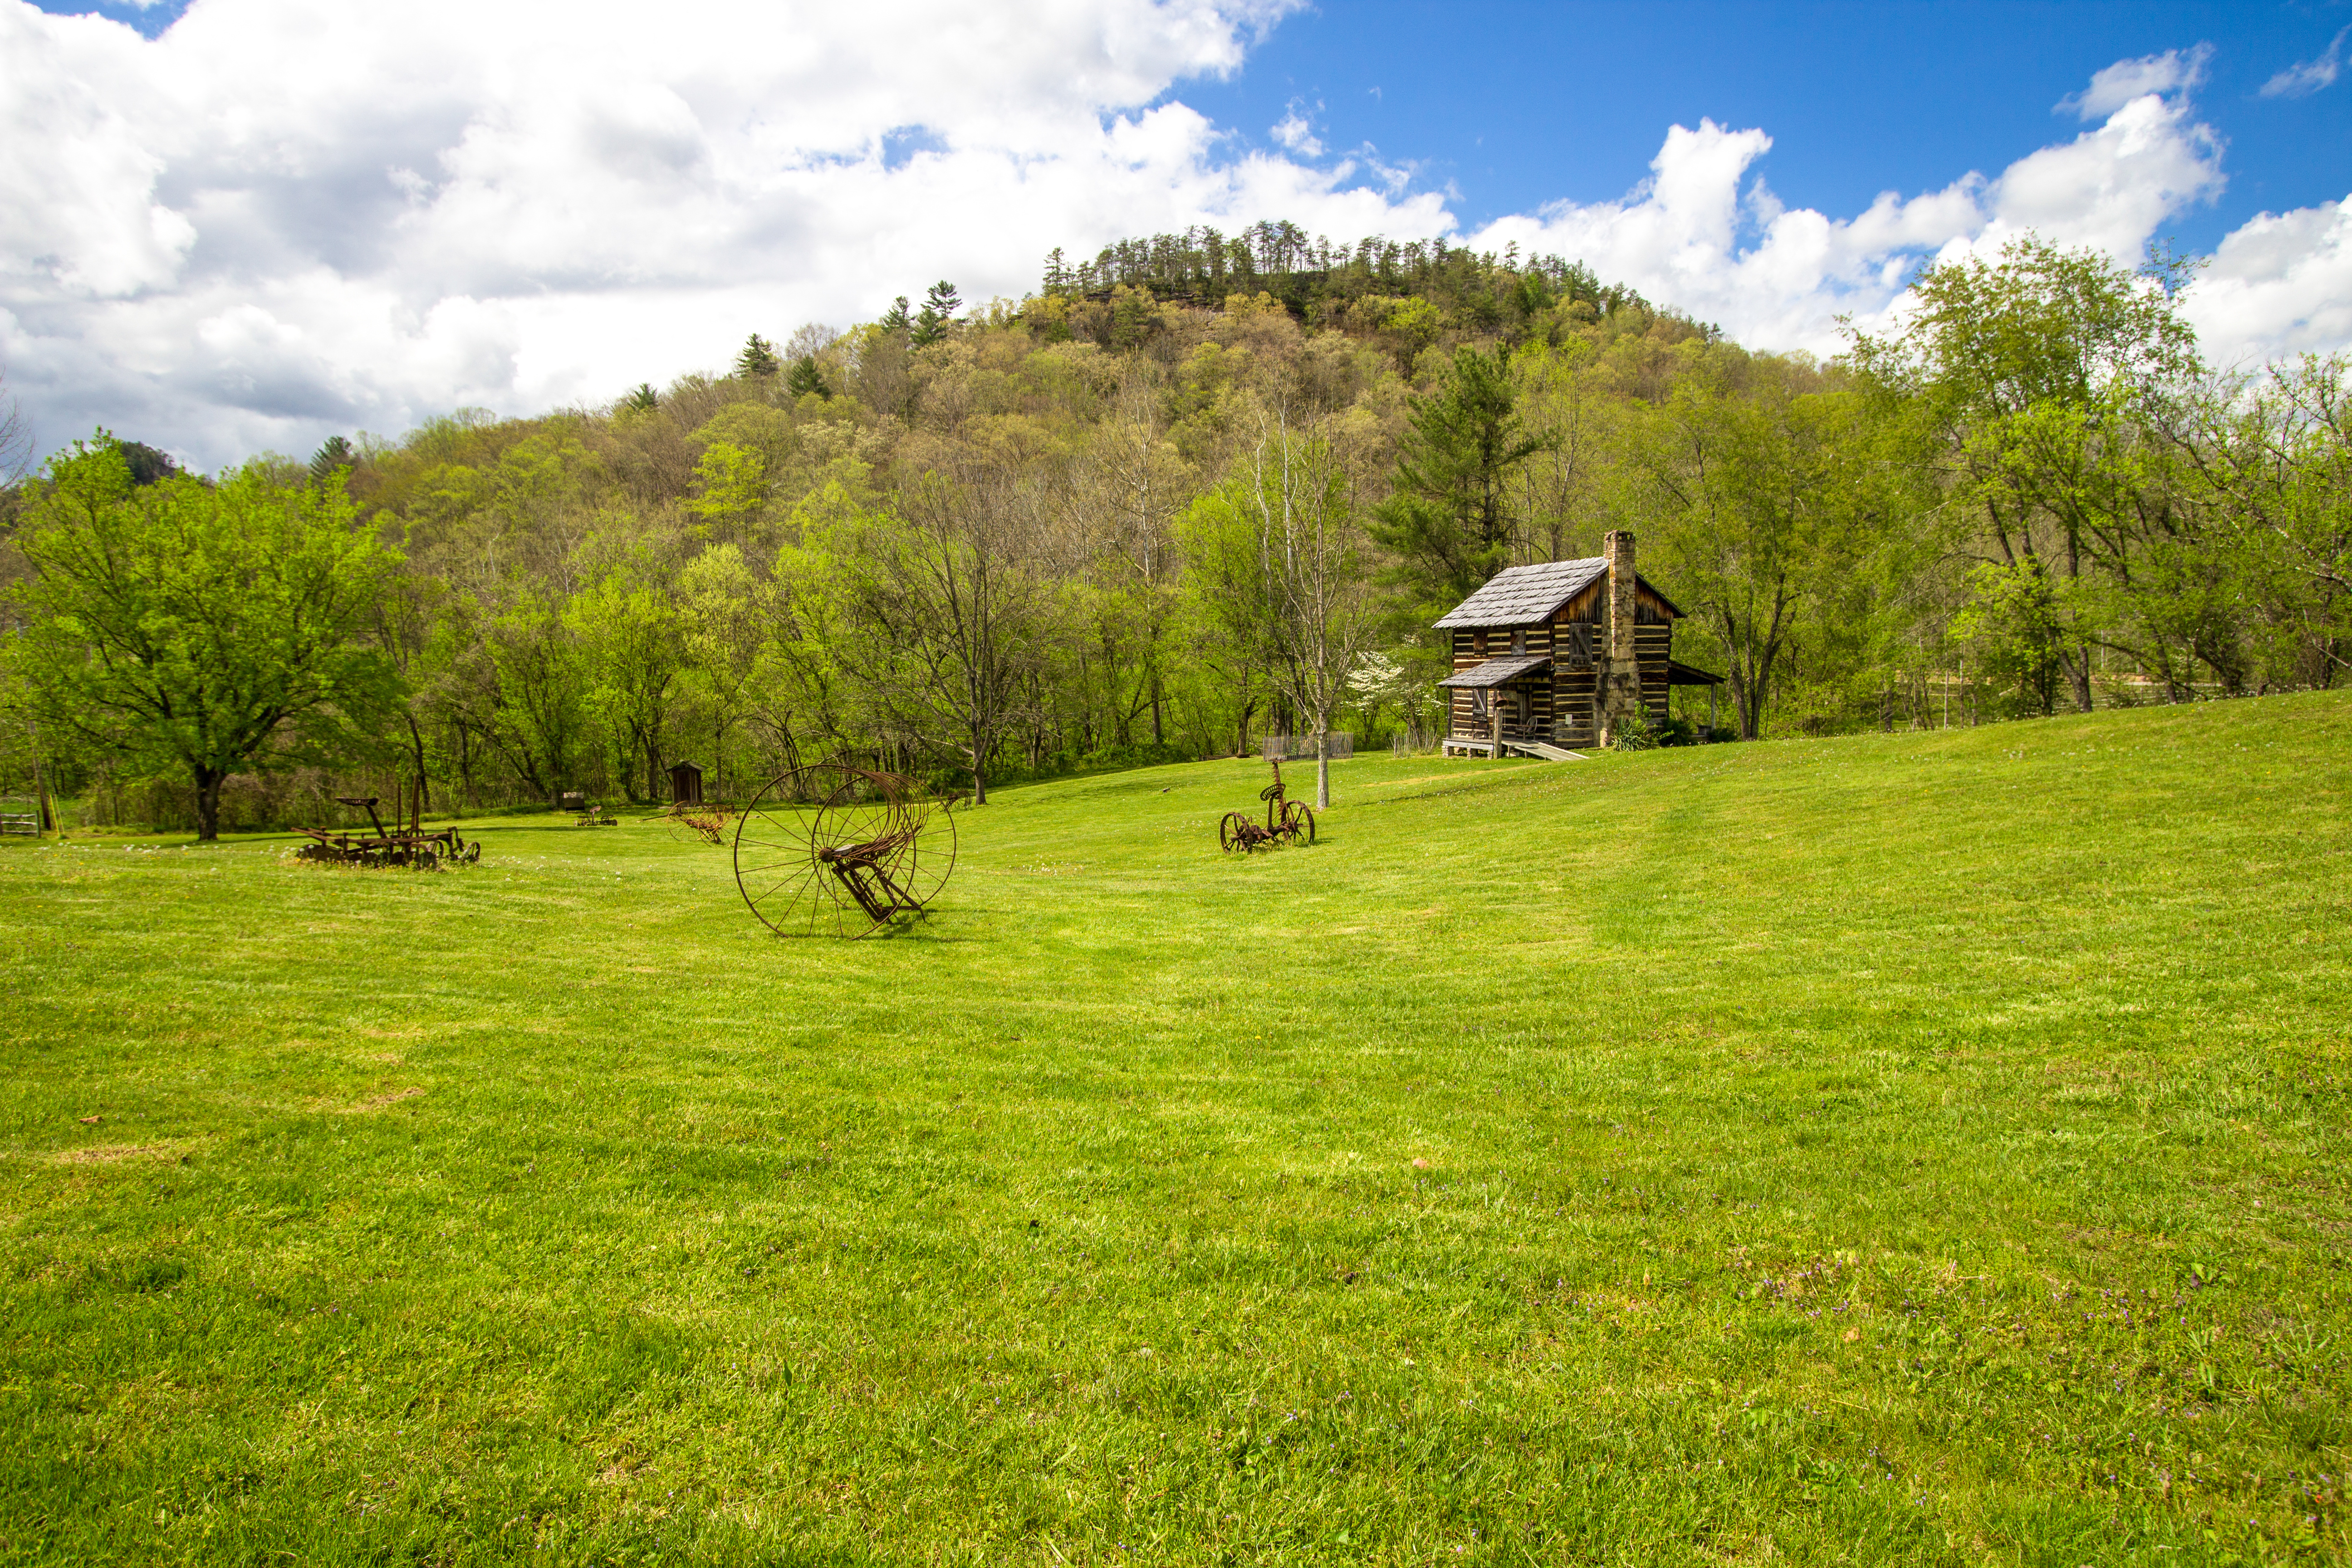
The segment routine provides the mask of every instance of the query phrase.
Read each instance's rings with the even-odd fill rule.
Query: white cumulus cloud
[[[2073,112],[2084,121],[2105,118],[2134,100],[2151,94],[2162,95],[2192,89],[2202,82],[2212,51],[2210,46],[2201,44],[2191,49],[2171,51],[2119,61],[2096,72],[2084,90],[2068,97],[2056,105],[2057,110]]]
[[[2352,26],[2338,30],[2326,51],[2315,59],[2298,62],[2277,72],[2260,89],[2263,97],[2299,98],[2316,92],[2333,85],[2341,74],[2345,40]]]
[[[199,0],[162,36],[0,4],[0,366],[49,447],[101,422],[211,466],[263,447],[301,453],[333,431],[398,429],[461,404],[520,413],[610,398],[629,385],[723,362],[746,333],[862,319],[944,277],[974,300],[1033,288],[1046,249],[1180,227],[1284,216],[1334,237],[1461,236],[1444,194],[1416,189],[1415,163],[1363,146],[1329,163],[1306,104],[1293,104],[1260,152],[1181,102],[1181,83],[1229,72],[1297,0],[1035,0],[1020,9],[887,0],[850,8],[757,0],[697,0],[663,9],[580,0],[562,11],[425,0],[395,6],[319,6],[303,0]],[[1709,121],[1668,131],[1647,182],[1618,201],[1559,204],[1486,226],[1470,243],[1560,253],[1764,346],[1835,351],[1840,313],[1879,321],[1918,259],[2033,230],[2132,260],[2161,226],[2221,188],[2221,144],[2189,102],[2203,56],[2181,51],[2112,66],[2070,105],[2095,122],[2006,168],[1837,216],[1782,204],[1760,178],[1769,135]],[[2192,296],[2200,323],[2233,355],[2352,343],[2344,207],[2263,216],[2229,237]]]
[[[1621,201],[1560,205],[1495,223],[1472,240],[1580,258],[1604,279],[1630,283],[1654,300],[1675,305],[1755,346],[1834,353],[1842,343],[1838,317],[1848,314],[1866,327],[1882,324],[1898,302],[1906,279],[1923,255],[1990,254],[2029,229],[2064,246],[2095,247],[2125,263],[2137,263],[2166,221],[2220,193],[2221,143],[2183,99],[2152,89],[2114,104],[2104,123],[2021,158],[1993,178],[1970,172],[1940,190],[1906,197],[1889,191],[1851,218],[1786,206],[1758,181],[1741,189],[1750,168],[1773,144],[1762,130],[1733,130],[1703,119],[1697,130],[1674,126],[1652,165],[1653,177]],[[2132,79],[2179,87],[2193,79],[2192,63],[2166,57],[2126,63]]]

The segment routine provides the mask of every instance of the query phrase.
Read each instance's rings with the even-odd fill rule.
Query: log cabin
[[[1444,754],[1498,756],[1513,752],[1561,761],[1574,745],[1609,745],[1625,715],[1638,709],[1654,729],[1666,724],[1670,685],[1719,685],[1723,679],[1672,659],[1673,624],[1685,614],[1634,570],[1634,535],[1622,530],[1606,535],[1603,556],[1508,568],[1433,624],[1452,637],[1452,673],[1437,683],[1448,695],[1449,715]]]

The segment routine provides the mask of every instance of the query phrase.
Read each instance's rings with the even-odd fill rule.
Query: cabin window
[[[1487,651],[1487,640],[1486,632],[1480,631],[1473,634],[1473,650],[1475,655],[1482,658],[1486,656]]]
[[[1511,651],[1515,655],[1524,655],[1527,651],[1527,635],[1524,629],[1513,630]]]
[[[1472,715],[1475,721],[1485,722],[1488,716],[1487,691],[1484,689],[1474,688],[1472,691]]]

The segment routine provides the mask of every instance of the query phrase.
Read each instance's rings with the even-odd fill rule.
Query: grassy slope
[[[1014,791],[964,820],[963,861],[935,919],[894,942],[779,943],[740,909],[723,857],[638,825],[607,832],[494,825],[480,868],[431,878],[291,865],[278,842],[10,848],[0,874],[0,1559],[733,1561],[2145,1561],[2340,1557],[2352,1289],[2346,1157],[2352,700],[2329,694],[1925,735],[1715,748],[1553,766],[1367,760],[1342,765],[1321,846],[1236,862],[1213,850],[1215,815],[1254,798],[1263,769],[1211,763]]]

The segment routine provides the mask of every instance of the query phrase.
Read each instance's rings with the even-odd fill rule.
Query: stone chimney
[[[1632,531],[1620,530],[1608,532],[1603,542],[1608,580],[1607,597],[1608,653],[1612,664],[1622,663],[1631,668],[1637,657],[1635,634],[1636,597],[1635,537]]]
[[[1637,602],[1634,534],[1627,531],[1612,531],[1604,538],[1607,579],[1606,658],[1600,662],[1598,699],[1600,740],[1603,745],[1612,743],[1621,716],[1640,709],[1641,690],[1635,629]]]

